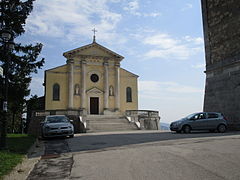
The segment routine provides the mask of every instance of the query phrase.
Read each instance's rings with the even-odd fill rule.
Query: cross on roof
[[[96,42],[96,36],[95,35],[97,31],[95,28],[92,30],[94,32],[93,41],[94,42]]]

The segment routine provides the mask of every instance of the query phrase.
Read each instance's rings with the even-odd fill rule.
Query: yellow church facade
[[[45,110],[82,110],[86,115],[91,114],[99,115],[104,114],[108,115],[113,114],[124,114],[126,110],[138,110],[138,76],[120,67],[120,64],[124,57],[116,53],[97,43],[96,44],[95,37],[93,43],[81,47],[64,53],[62,54],[66,59],[66,64],[55,68],[51,69],[45,71]]]

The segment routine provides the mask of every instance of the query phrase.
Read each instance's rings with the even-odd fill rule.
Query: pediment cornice
[[[104,92],[96,87],[94,87],[86,91],[87,94],[103,94]]]
[[[72,50],[71,50],[64,53],[63,52],[63,56],[67,58],[67,59],[75,57],[83,57],[100,58],[102,59],[111,57],[116,60],[121,61],[124,57],[116,53],[101,45],[95,42],[92,43]],[[107,53],[108,55],[109,53],[109,57],[100,56],[96,55],[83,55],[80,53],[87,49],[92,48],[94,47],[103,51]]]

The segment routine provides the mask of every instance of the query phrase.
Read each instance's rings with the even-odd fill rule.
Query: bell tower
[[[201,0],[202,4],[203,25],[206,57],[206,81],[205,88],[204,107],[204,111],[214,111],[223,113],[228,121],[230,129],[240,129],[240,42],[240,14],[239,10],[240,4],[240,0]]]

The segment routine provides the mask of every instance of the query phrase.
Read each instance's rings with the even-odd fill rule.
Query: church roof
[[[131,72],[123,68],[121,68],[122,70],[138,78],[139,76],[138,75]]]
[[[92,47],[96,47],[104,51],[113,56],[117,58],[121,61],[124,57],[118,54],[103,46],[99,44],[94,41],[93,42],[93,43],[87,45],[71,50],[64,53],[63,54],[64,57],[68,58],[68,57],[77,53],[84,50]]]

